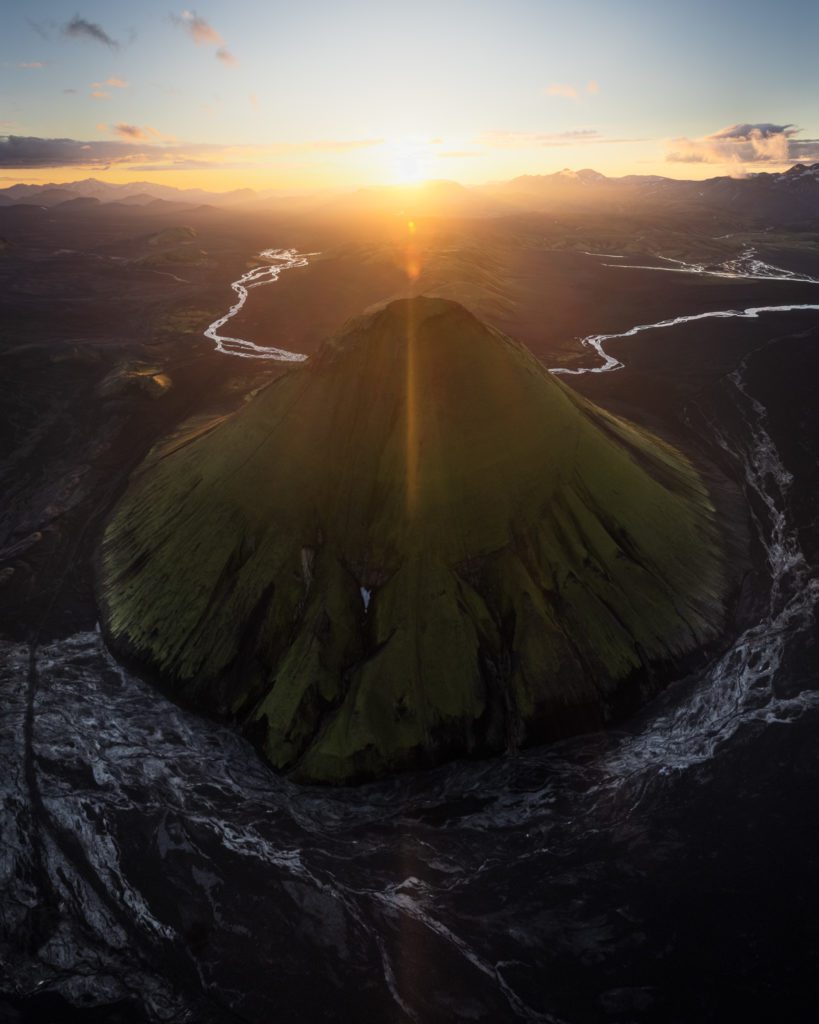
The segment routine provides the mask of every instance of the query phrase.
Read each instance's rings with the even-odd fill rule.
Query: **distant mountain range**
[[[96,200],[102,203],[116,202],[131,205],[148,205],[157,200],[181,202],[199,205],[204,204],[232,205],[257,198],[259,194],[250,189],[239,189],[222,193],[217,193],[199,189],[181,189],[151,182],[133,182],[125,184],[113,184],[91,178],[66,183],[38,185],[18,184],[0,190],[0,205],[23,203],[50,207],[79,198]]]
[[[413,216],[489,217],[520,213],[610,208],[622,211],[660,206],[666,208],[693,206],[789,226],[819,226],[819,162],[809,166],[798,163],[782,173],[761,172],[742,178],[722,176],[697,181],[676,179],[653,175],[633,175],[611,178],[591,169],[565,170],[549,175],[525,175],[506,181],[468,187],[453,181],[437,180],[411,185],[368,187],[352,192],[289,196],[270,190],[261,192],[246,188],[220,193],[197,189],[180,189],[151,182],[112,184],[91,178],[62,184],[17,184],[0,190],[0,206],[36,206],[54,208],[69,204],[78,211],[101,205],[165,210],[205,205],[238,210],[278,209],[284,212],[346,217],[408,213]]]
[[[737,213],[746,213],[757,219],[769,219],[791,223],[806,218],[819,221],[819,162],[810,166],[798,164],[781,173],[757,173],[744,178],[721,176],[698,181],[674,179],[653,175],[647,176],[631,175],[619,178],[609,178],[591,169],[576,171],[566,170],[550,175],[526,175],[508,181],[481,186],[482,192],[522,211],[618,205],[622,208],[633,204],[669,206],[679,204],[713,207],[721,212],[734,208]]]

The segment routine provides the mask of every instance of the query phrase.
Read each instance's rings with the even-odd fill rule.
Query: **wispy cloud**
[[[503,148],[560,147],[607,141],[598,130],[585,128],[556,133],[528,133],[504,131],[484,132],[477,140],[480,144],[492,147]]]
[[[128,82],[117,76],[111,76],[103,82],[97,82],[91,83],[91,97],[97,100],[107,100],[111,99],[111,94],[107,91],[107,87],[122,89],[128,88]]]
[[[72,19],[63,26],[62,30],[65,35],[76,38],[84,38],[104,44],[110,48],[115,49],[119,48],[119,43],[114,39],[97,23],[90,21],[76,14]]]
[[[568,84],[554,83],[546,87],[545,92],[547,96],[560,97],[573,100],[577,99],[579,95],[577,89],[573,86]]]
[[[440,158],[466,158],[486,156],[486,153],[479,150],[449,150],[445,151],[438,151],[435,155]]]
[[[38,22],[35,22],[32,18],[27,18],[26,20],[31,29],[41,38],[45,40],[50,39],[51,34],[47,26]]]
[[[184,10],[181,15],[172,14],[171,18],[175,25],[184,28],[197,45],[210,44],[218,46],[223,44],[223,38],[206,20],[194,11]]]
[[[184,10],[181,15],[171,14],[171,21],[186,32],[196,45],[216,46],[215,55],[220,62],[232,67],[238,63],[237,59],[227,47],[221,34],[204,18],[191,10]]]
[[[594,79],[590,79],[583,88],[567,83],[553,83],[547,86],[544,91],[545,95],[552,97],[556,97],[576,101],[581,99],[584,92],[589,95],[597,95],[600,90],[598,81]]]
[[[645,137],[617,137],[607,136],[595,129],[581,128],[558,133],[531,133],[504,131],[495,131],[485,132],[473,141],[477,144],[493,148],[516,149],[580,147],[590,145],[632,144],[648,141]]]
[[[792,124],[754,123],[739,123],[728,126],[708,135],[694,139],[684,137],[672,139],[665,159],[670,162],[720,164],[740,167],[745,164],[762,163],[784,164],[802,160],[819,160],[819,140],[795,138],[801,130]]]
[[[248,145],[217,145],[202,143],[160,142],[168,137],[147,126],[143,127],[121,123],[110,129],[105,125],[98,125],[99,130],[114,131],[120,138],[115,141],[83,141],[65,138],[55,139],[9,135],[0,136],[0,168],[23,168],[85,166],[101,169],[115,165],[128,165],[138,169],[147,169],[146,163],[158,169],[185,166],[191,168],[216,168],[259,165],[283,156],[321,152],[341,153],[383,144],[384,139],[357,139],[347,140],[323,139],[300,142],[278,142]]]
[[[340,140],[333,139],[313,140],[302,142],[284,142],[271,144],[273,149],[281,153],[304,153],[316,151],[344,152],[375,147],[384,144],[385,140],[381,138],[370,138],[366,139]]]
[[[140,141],[147,141],[151,138],[147,132],[138,126],[124,123],[121,123],[114,126],[114,132],[121,137],[127,140]]]
[[[124,123],[118,123],[110,127],[104,124],[97,125],[98,130],[105,133],[112,133],[127,141],[138,142],[148,141],[153,142],[173,142],[177,140],[172,136],[165,135],[150,125],[140,126]]]

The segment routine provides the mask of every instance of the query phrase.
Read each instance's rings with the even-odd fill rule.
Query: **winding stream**
[[[308,257],[318,253],[300,253],[295,249],[282,249],[268,248],[258,255],[269,262],[263,265],[252,268],[231,283],[231,287],[238,297],[227,313],[209,325],[203,334],[216,343],[216,351],[243,358],[291,362],[300,362],[306,360],[306,355],[275,347],[261,346],[250,341],[220,334],[220,329],[241,310],[247,300],[250,289],[275,282],[285,270],[308,265]]]
[[[270,346],[262,346],[248,340],[220,334],[220,330],[245,306],[250,289],[275,282],[285,270],[309,265],[309,257],[318,253],[300,253],[295,249],[268,248],[258,255],[269,262],[247,271],[230,285],[238,297],[227,313],[208,326],[203,335],[216,342],[216,352],[250,359],[295,362],[306,361],[308,357],[304,354]],[[757,318],[760,314],[804,310],[819,310],[819,304],[786,304],[707,312],[666,319],[658,322],[633,326],[624,332],[591,335],[580,339],[581,346],[595,350],[601,361],[601,365],[592,367],[550,367],[552,374],[577,375],[592,373],[606,373],[624,368],[624,363],[604,351],[604,343],[650,330],[668,328],[698,320],[728,318]],[[659,258],[678,265],[671,267],[644,266],[618,263],[604,265],[624,269],[684,273],[738,279],[771,280],[819,284],[819,279],[768,264],[756,258],[756,250],[750,247],[735,259],[711,268],[703,264],[691,264],[665,257]],[[620,260],[626,258],[615,254],[586,252],[588,256]]]
[[[594,350],[602,361],[600,366],[573,368],[561,367],[549,368],[553,374],[578,375],[590,373],[605,373],[623,369],[625,364],[605,351],[604,342],[632,336],[649,330],[668,328],[699,320],[729,318],[741,318],[754,319],[764,313],[787,312],[802,310],[819,310],[819,304],[786,304],[707,312],[666,319],[658,322],[633,326],[624,332],[590,335],[581,339],[581,345]],[[801,274],[758,260],[756,248],[748,247],[736,258],[714,266],[697,263],[690,263],[662,256],[657,258],[676,265],[672,267],[606,263],[607,268],[705,275],[710,277],[819,284],[819,278]],[[626,257],[611,254],[584,252],[585,255],[621,260]]]
[[[688,274],[696,274],[712,277],[734,279],[747,279],[819,284],[819,279],[792,271],[760,260],[755,247],[749,247],[742,251],[739,256],[715,265],[700,263],[691,263],[662,256],[657,257],[665,262],[675,264],[671,267],[661,267],[648,265],[614,264],[603,264],[607,266],[622,269],[629,269]],[[622,259],[626,257],[603,254],[585,253],[588,255],[607,256],[611,258]]]
[[[755,307],[750,307],[743,310],[731,310],[713,311],[676,317],[653,323],[637,325],[619,333],[591,335],[581,339],[581,344],[594,350],[603,362],[600,366],[575,368],[559,367],[549,368],[552,374],[578,375],[592,373],[605,373],[623,369],[625,364],[605,351],[604,342],[633,336],[646,331],[673,327],[701,320],[735,318],[756,319],[760,314],[809,310],[819,311],[819,304],[786,304]]]

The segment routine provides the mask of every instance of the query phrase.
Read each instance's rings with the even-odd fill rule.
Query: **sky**
[[[778,169],[819,159],[819,3],[813,0],[689,0],[672,4],[663,0],[420,0],[414,3],[355,0],[229,0],[184,7],[161,0],[0,0],[0,186],[17,182],[67,181],[90,176],[113,182],[146,180],[184,187],[313,190],[446,178],[469,184],[588,166],[608,175],[651,174],[690,178]]]

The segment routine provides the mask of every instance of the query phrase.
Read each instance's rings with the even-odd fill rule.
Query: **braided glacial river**
[[[753,620],[697,675],[671,684],[628,728],[524,752],[513,758],[464,763],[346,791],[299,788],[269,771],[236,732],[182,710],[114,662],[95,631],[54,642],[4,645],[0,664],[7,696],[0,737],[2,935],[20,936],[28,916],[54,917],[49,939],[35,949],[19,942],[0,948],[6,990],[29,994],[50,989],[77,1006],[122,1002],[136,1020],[177,1022],[282,1021],[693,1021],[713,1018],[671,1014],[663,980],[661,930],[652,917],[680,878],[684,894],[677,915],[696,903],[697,877],[710,877],[706,853],[695,868],[687,836],[710,831],[701,808],[722,778],[740,793],[752,784],[742,759],[763,737],[795,735],[805,723],[819,724],[819,693],[789,675],[790,658],[815,628],[819,576],[804,554],[788,500],[793,480],[775,444],[766,409],[750,390],[745,359],[722,382],[731,426],[717,425],[713,437],[744,481],[765,576]],[[218,335],[231,313],[208,329],[221,351],[250,358],[302,358]],[[291,251],[233,284],[242,305],[247,290],[306,258]],[[684,326],[698,317],[683,317],[585,341],[606,361],[603,343],[661,326]],[[702,316],[746,317],[818,306],[750,308]],[[617,361],[585,372],[622,369]],[[718,917],[721,894],[708,895]]]
[[[306,361],[306,355],[275,347],[263,346],[248,340],[222,335],[218,332],[244,307],[251,289],[276,282],[284,271],[309,265],[309,257],[318,253],[300,253],[294,249],[270,249],[258,253],[265,263],[246,272],[230,285],[238,297],[237,302],[221,317],[208,326],[203,335],[215,342],[217,352],[249,359],[291,362]],[[581,339],[581,345],[594,350],[602,362],[597,366],[570,368],[560,367],[552,368],[551,373],[574,375],[589,373],[602,373],[622,369],[624,364],[605,351],[604,343],[651,330],[667,328],[706,319],[746,318],[753,319],[764,313],[789,312],[804,310],[819,310],[819,304],[784,304],[715,311],[676,317],[652,323],[638,325],[619,333],[591,335]],[[819,279],[806,275],[800,275],[757,259],[755,249],[748,249],[738,258],[712,268],[668,259],[674,266],[647,266],[628,264],[604,264],[619,269],[702,275],[722,278],[819,284]],[[584,253],[593,257],[618,258],[610,254]]]

